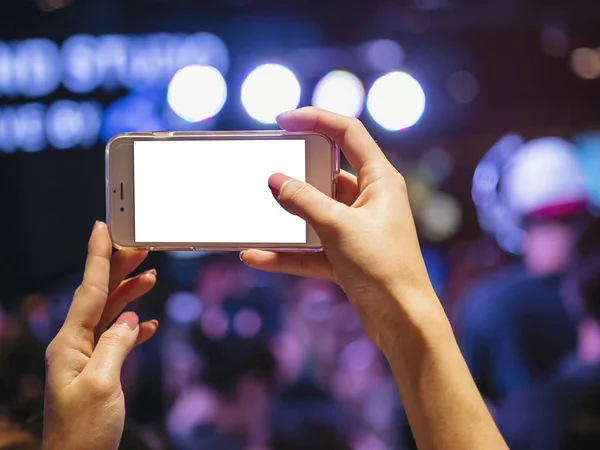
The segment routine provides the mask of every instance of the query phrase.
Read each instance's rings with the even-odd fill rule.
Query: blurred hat
[[[503,171],[501,189],[511,209],[522,218],[534,218],[557,219],[563,218],[586,211],[588,204],[588,195],[583,172],[577,154],[576,147],[563,139],[551,137],[531,141],[523,145],[512,157]]]

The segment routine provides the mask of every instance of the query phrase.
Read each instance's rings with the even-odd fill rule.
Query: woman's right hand
[[[302,276],[318,277],[335,281],[344,289],[369,336],[385,353],[393,373],[418,446],[422,449],[507,449],[471,377],[454,338],[450,325],[430,282],[420,249],[403,177],[394,168],[359,121],[312,108],[305,108],[280,116],[279,123],[284,129],[294,131],[315,131],[325,134],[339,144],[351,165],[357,170],[358,178],[342,172],[339,181],[341,193],[338,201],[328,197],[310,185],[279,174],[270,177],[269,185],[279,203],[289,212],[306,220],[315,230],[321,239],[325,252],[312,254],[282,253],[247,250],[241,254],[241,259],[253,268]]]
[[[337,282],[347,294],[370,336],[378,345],[382,345],[384,325],[406,314],[432,313],[437,317],[442,310],[429,280],[420,249],[403,177],[386,158],[360,121],[313,108],[304,108],[281,115],[278,120],[283,129],[293,131],[316,131],[329,137],[339,145],[350,163],[357,170],[358,178],[343,171],[339,179],[340,196],[338,200],[331,199],[309,184],[277,174],[270,178],[269,185],[279,203],[289,212],[306,220],[315,230],[323,243],[324,253],[278,253],[253,250],[243,251],[241,259],[252,268],[302,276],[317,277]]]

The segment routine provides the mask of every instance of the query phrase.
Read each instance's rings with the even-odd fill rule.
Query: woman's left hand
[[[46,351],[47,377],[44,414],[44,449],[112,450],[118,448],[123,432],[125,417],[125,402],[120,380],[122,366],[126,357],[133,347],[150,339],[157,330],[158,322],[154,320],[141,323],[134,312],[120,313],[127,305],[152,289],[156,282],[156,271],[151,270],[129,279],[124,278],[141,264],[147,256],[147,252],[123,251],[112,254],[112,245],[106,224],[98,221],[94,226],[89,243],[87,260],[83,281],[76,292],[64,325]],[[107,329],[116,318],[116,322]]]

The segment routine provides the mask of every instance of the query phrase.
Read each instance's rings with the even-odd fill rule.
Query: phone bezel
[[[114,246],[119,249],[130,248],[144,250],[238,251],[253,248],[282,251],[317,251],[322,249],[321,242],[314,230],[307,223],[307,244],[289,243],[254,243],[250,242],[230,243],[208,243],[196,242],[166,243],[162,242],[142,243],[135,242],[135,219],[133,179],[133,150],[135,141],[148,140],[168,141],[173,140],[204,140],[293,139],[306,139],[306,181],[330,197],[336,198],[337,183],[340,167],[339,149],[331,140],[322,134],[311,132],[262,131],[240,131],[236,132],[175,132],[125,133],[113,137],[106,146],[106,201],[107,223]],[[121,182],[123,187],[123,195],[121,198]]]

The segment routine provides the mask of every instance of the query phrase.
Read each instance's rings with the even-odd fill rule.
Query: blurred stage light
[[[268,124],[276,123],[276,118],[280,113],[297,108],[300,100],[301,88],[299,83],[294,74],[285,67],[273,64],[267,64],[259,67],[249,74],[242,86],[241,98],[243,105],[250,116],[261,123]]]
[[[12,153],[20,149],[26,152],[35,152],[40,151],[49,146],[59,149],[65,149],[75,147],[89,147],[97,142],[102,114],[102,107],[97,102],[80,102],[60,100],[48,106],[38,103],[31,103],[14,107],[0,107],[0,153]]]
[[[359,51],[364,61],[369,68],[377,72],[384,72],[398,70],[402,65],[404,61],[405,55],[403,48],[396,41],[385,39],[381,39],[364,44],[359,47]]]
[[[392,131],[398,131],[412,126],[418,122],[424,112],[426,100],[424,91],[418,81],[404,72],[391,72],[377,79],[370,90],[367,99],[367,107],[374,120],[385,129]]]
[[[341,367],[347,372],[356,373],[366,371],[377,359],[377,352],[373,344],[368,339],[364,338],[350,343],[341,351],[339,358]]]
[[[415,171],[408,171],[404,172],[407,186],[409,187],[408,190],[409,200],[414,213],[418,215],[420,211],[425,205],[433,191],[434,187],[432,181],[434,181],[421,170],[417,170]]]
[[[455,163],[454,159],[450,153],[441,147],[434,147],[423,152],[419,159],[419,169],[432,181],[438,183],[442,182],[450,176],[454,169]]]
[[[206,310],[200,319],[202,332],[208,337],[213,340],[219,340],[225,337],[229,330],[229,319],[220,307],[214,307]]]
[[[12,153],[19,148],[26,152],[39,152],[47,146],[47,142],[45,138],[45,129],[46,113],[44,105],[37,103],[30,103],[28,104],[14,108],[10,107],[0,108],[0,151],[7,153]]]
[[[467,104],[475,100],[479,93],[479,85],[478,81],[471,73],[464,71],[459,71],[452,74],[449,78],[447,84],[448,91],[453,99],[458,103]]]
[[[571,63],[572,69],[576,75],[583,79],[591,80],[600,77],[600,51],[595,49],[587,48],[580,48],[573,51],[571,58]]]
[[[222,75],[228,72],[230,63],[229,52],[226,45],[222,39],[212,33],[202,32],[187,36],[180,45],[176,53],[176,61],[179,68],[185,67],[191,65],[197,65],[215,67]]]
[[[520,220],[513,208],[509,206],[507,197],[501,192],[501,176],[503,171],[508,165],[514,154],[520,149],[524,142],[519,135],[509,134],[501,138],[484,156],[475,169],[472,185],[472,198],[477,210],[477,216],[482,229],[492,234],[501,248],[509,253],[520,254],[522,250],[522,243],[523,231],[520,227]]]
[[[332,71],[320,80],[315,89],[312,101],[312,104],[316,107],[334,112],[343,115],[351,117],[358,117],[362,112],[364,106],[365,94],[362,83],[354,74],[343,71]]]
[[[562,27],[552,26],[548,26],[543,28],[541,36],[542,49],[549,55],[556,58],[561,58],[567,55],[569,44],[569,39],[567,33]]]
[[[291,68],[302,78],[318,78],[323,72],[325,66],[332,61],[327,61],[325,52],[320,48],[302,48],[291,53],[287,59]]]
[[[70,4],[73,0],[37,0],[38,5],[41,10],[47,12],[53,11],[64,8]]]
[[[576,143],[579,149],[579,155],[587,186],[588,186],[590,197],[597,210],[600,206],[600,177],[597,175],[600,174],[600,132],[586,132],[576,138]]]
[[[105,35],[97,38],[97,44],[95,50],[96,55],[95,60],[96,67],[103,87],[108,90],[114,90],[128,81],[128,73],[131,68],[129,63],[128,46],[129,39],[127,37],[118,35]],[[139,84],[134,83],[128,87],[135,88],[139,88]]]
[[[436,192],[431,195],[420,212],[420,220],[421,230],[424,236],[434,241],[443,241],[453,236],[458,230],[462,222],[462,211],[459,203],[455,198],[448,194],[441,192]]]
[[[445,255],[442,255],[439,249],[423,247],[422,250],[423,257],[431,283],[439,297],[443,297],[444,293],[444,288],[446,284],[446,278],[448,270]]]
[[[191,293],[185,292],[176,292],[168,298],[165,306],[166,312],[169,318],[175,322],[185,324],[194,322],[198,320],[202,313],[203,307],[200,299]]]
[[[64,77],[63,83],[67,89],[79,94],[91,92],[99,86],[101,80],[96,64],[96,49],[97,43],[95,36],[81,34],[72,36],[65,41],[62,47],[62,53]]]
[[[100,105],[93,102],[88,102],[80,103],[68,100],[61,100],[50,106],[47,111],[46,124],[47,130],[46,130],[48,142],[51,146],[57,149],[68,149],[78,146],[85,147],[89,147],[93,145],[97,142],[102,120],[102,109]]]
[[[200,259],[209,255],[214,254],[214,252],[190,251],[166,251],[167,255],[172,258],[176,260],[185,260],[183,261],[189,260]]]
[[[0,42],[0,93],[9,96],[22,95],[29,98],[46,96],[54,91],[59,87],[62,73],[59,48],[57,44],[47,39],[28,39],[7,44]]]
[[[254,269],[249,268],[249,267],[245,265],[240,268],[241,274],[241,279],[243,284],[248,287],[252,288],[269,287],[274,285],[278,282],[279,278],[277,274],[261,271]]]
[[[188,66],[178,71],[174,76],[169,85],[167,97],[169,105],[178,116],[189,122],[199,122],[211,118],[220,112],[227,98],[227,85],[221,73],[213,67],[207,66]]]
[[[262,328],[262,319],[260,316],[255,310],[247,308],[239,311],[236,315],[233,321],[233,326],[236,332],[240,337],[248,339],[252,338],[258,335]]]
[[[132,92],[126,96],[114,102],[107,108],[101,130],[101,137],[105,143],[114,135],[126,132],[138,132],[151,130],[156,131],[164,130],[165,126],[161,119],[159,110],[164,103],[164,94],[160,94],[160,98],[145,92],[143,93]]]

